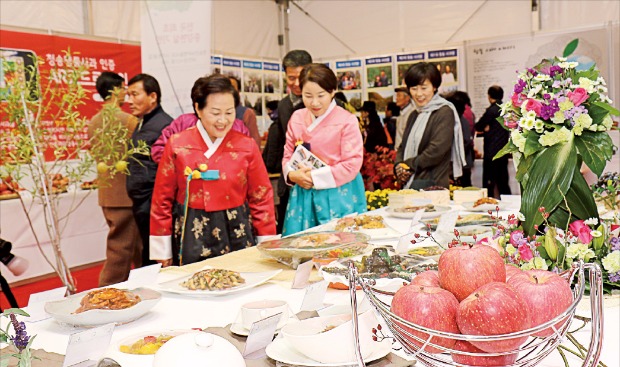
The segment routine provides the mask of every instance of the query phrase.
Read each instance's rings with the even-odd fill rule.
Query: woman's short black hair
[[[317,84],[326,91],[330,93],[337,89],[338,81],[333,71],[328,67],[324,64],[320,63],[314,63],[305,66],[301,72],[299,77],[301,89],[308,82],[313,82]]]
[[[405,83],[408,89],[423,84],[425,80],[429,80],[435,89],[438,89],[441,84],[441,75],[436,66],[430,63],[425,62],[421,62],[411,66],[407,71],[405,75]]]
[[[102,98],[104,100],[108,99],[111,95],[115,88],[121,88],[125,79],[119,74],[107,71],[103,71],[97,79],[96,84],[96,89],[98,93]]]
[[[233,95],[235,106],[239,106],[240,100],[239,95],[232,84],[229,78],[220,74],[213,74],[207,77],[202,77],[196,80],[192,88],[191,93],[192,105],[194,109],[194,112],[197,116],[196,104],[198,105],[198,109],[203,109],[206,105],[207,98],[210,94],[225,93]]]

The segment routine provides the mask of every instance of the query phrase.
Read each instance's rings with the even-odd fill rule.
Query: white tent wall
[[[298,0],[290,3],[289,25],[290,29],[290,47],[308,49],[317,60],[373,55],[420,49],[425,46],[527,33],[537,26],[532,16],[531,0],[502,1],[496,0],[395,1],[389,0],[366,1],[318,0]],[[133,41],[140,41],[140,1],[112,0],[1,0],[0,5],[0,25],[31,28]],[[278,29],[278,7],[274,0],[217,0],[213,2],[212,31],[212,48],[214,54],[280,59],[281,55],[277,41]],[[557,30],[578,28],[583,26],[602,25],[608,22],[620,20],[620,2],[616,0],[538,0],[540,15],[540,30]]]

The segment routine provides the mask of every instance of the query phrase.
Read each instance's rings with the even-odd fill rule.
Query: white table
[[[206,264],[242,271],[273,269],[283,269],[283,272],[267,284],[233,295],[203,299],[199,299],[165,293],[158,304],[142,318],[128,324],[116,327],[108,354],[112,355],[121,340],[130,336],[144,332],[172,329],[222,327],[236,321],[241,304],[251,301],[266,299],[279,299],[286,300],[295,312],[299,311],[305,290],[290,289],[291,280],[295,272],[274,261],[260,258],[255,248],[250,248],[213,259],[207,260]],[[605,299],[605,320],[602,359],[609,366],[620,366],[620,357],[618,351],[620,340],[620,296]],[[37,334],[34,344],[34,348],[42,348],[50,352],[64,354],[67,346],[69,335],[79,329],[62,326],[52,319],[27,324],[28,333]],[[329,289],[324,302],[336,304],[349,304],[349,292]],[[404,232],[409,226],[409,220],[386,217],[387,223],[394,228]],[[564,366],[558,353],[554,352],[539,366],[550,367]],[[589,326],[577,334],[584,343],[589,341]],[[589,316],[589,308],[587,303],[581,303],[578,314]],[[568,356],[572,366],[581,366],[577,358]],[[150,366],[149,362],[131,364],[131,367]],[[384,213],[383,209],[374,213]],[[314,273],[311,279],[317,280]]]
[[[71,188],[70,192],[59,194],[59,213],[62,217],[77,203],[83,200],[80,206],[68,216],[68,220],[61,221],[63,254],[70,267],[83,265],[105,260],[106,239],[108,228],[98,203],[97,190],[84,190]],[[12,253],[28,260],[30,266],[21,276],[14,276],[2,264],[2,274],[10,284],[54,272],[45,260],[37,245],[26,216],[18,199],[0,201],[0,237],[13,243]],[[44,252],[52,262],[55,260],[47,231],[43,213],[43,207],[29,196],[24,198],[24,203],[30,210],[30,216]]]

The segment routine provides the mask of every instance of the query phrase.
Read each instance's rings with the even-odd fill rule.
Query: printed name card
[[[299,265],[296,270],[295,276],[292,285],[292,289],[302,289],[308,286],[310,274],[314,264],[311,260]]]
[[[62,367],[69,367],[91,361],[96,361],[100,358],[109,345],[114,329],[114,324],[110,323],[105,325],[79,332],[70,335],[64,361]],[[96,364],[93,362],[92,365]]]
[[[258,359],[266,356],[265,349],[272,341],[281,315],[283,313],[279,313],[253,323],[247,338],[243,355],[244,358],[249,359]]]
[[[325,307],[323,302],[328,286],[328,282],[324,281],[320,281],[312,284],[306,288],[306,292],[303,299],[301,307],[301,311],[314,311]]]
[[[59,300],[65,297],[67,290],[67,286],[58,288],[42,292],[36,293],[30,295],[28,305],[26,309],[30,316],[23,321],[28,322],[35,322],[39,321],[44,320],[51,317],[44,310],[45,303],[50,301]]]
[[[415,233],[417,232],[410,232],[400,237],[397,245],[395,250],[397,254],[404,254],[408,252],[409,247],[412,243],[411,241],[415,239]]]
[[[130,271],[128,279],[126,285],[128,289],[134,289],[156,283],[157,277],[161,268],[161,263],[155,264],[139,268],[133,269]]]
[[[409,231],[410,232],[412,232],[418,225],[419,224],[422,217],[423,212],[424,214],[425,209],[420,209],[415,212],[415,213],[410,224]]]
[[[444,214],[440,218],[436,230],[434,234],[435,238],[441,245],[443,247],[454,238],[454,230],[458,216],[459,212],[455,210]]]

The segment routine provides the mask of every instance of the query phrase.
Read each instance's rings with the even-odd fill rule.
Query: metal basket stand
[[[382,317],[394,336],[400,343],[407,354],[413,357],[424,366],[433,367],[467,367],[461,363],[455,363],[449,353],[455,353],[466,356],[474,356],[499,357],[518,353],[518,357],[514,363],[505,367],[530,367],[538,364],[562,343],[574,317],[577,305],[583,299],[586,283],[586,270],[588,271],[590,284],[591,332],[590,345],[581,367],[595,367],[599,362],[603,338],[603,285],[601,268],[596,264],[579,262],[573,263],[572,269],[563,275],[571,285],[576,281],[573,287],[573,302],[568,309],[554,319],[530,329],[508,334],[488,336],[480,336],[456,334],[434,330],[409,322],[392,313],[389,304],[378,298],[377,293],[372,287],[374,280],[361,278],[353,264],[349,264],[349,287],[352,311],[353,331],[357,364],[361,367],[366,367],[361,351],[359,339],[358,308],[356,288],[360,287],[377,313]],[[475,353],[459,351],[433,343],[433,339],[438,337],[473,342],[505,341],[512,339],[527,337],[527,342],[514,350],[496,353]],[[553,333],[546,337],[536,337],[532,335],[546,329],[553,329]],[[428,353],[426,346],[438,349],[443,353]]]

